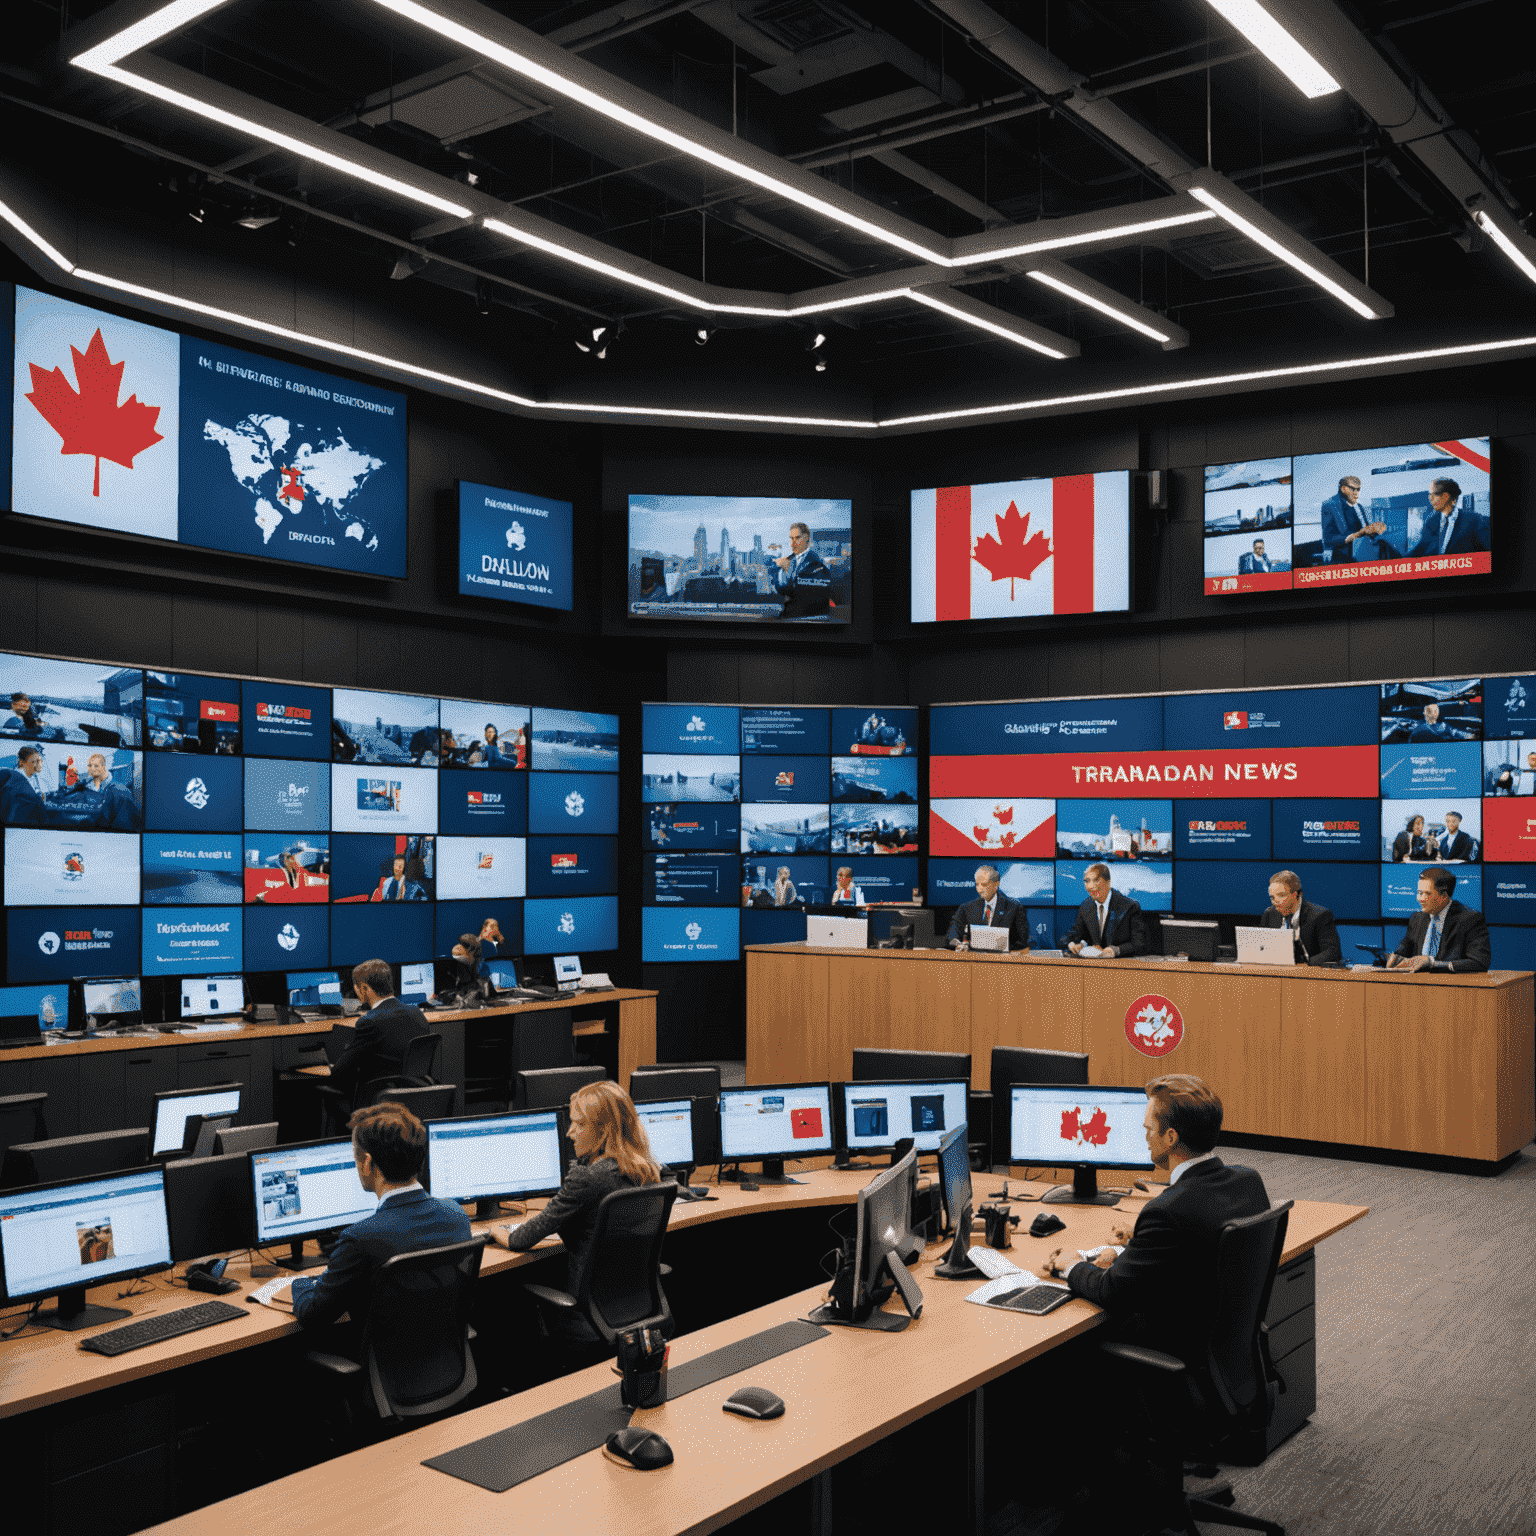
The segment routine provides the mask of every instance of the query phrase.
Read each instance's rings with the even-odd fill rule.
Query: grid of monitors
[[[919,887],[919,788],[916,708],[876,707],[816,708],[669,703],[644,705],[642,779],[644,862],[642,901],[642,959],[648,962],[736,960],[742,943],[789,942],[805,938],[805,909],[909,899]]]
[[[45,984],[80,976],[179,977],[323,970],[377,957],[403,965],[428,964],[493,916],[502,930],[499,954],[603,953],[617,948],[618,718],[607,714],[181,673],[0,653],[0,812],[4,843],[5,983]]]
[[[1203,565],[1207,595],[1326,587],[1489,573],[1492,568],[1490,525],[1491,442],[1484,436],[1205,466]]]
[[[1455,898],[1483,912],[1491,926],[1495,967],[1530,970],[1536,962],[1536,676],[1508,675],[1329,687],[933,707],[930,718],[928,894],[932,906],[952,907],[974,897],[974,869],[985,862],[999,869],[1003,892],[1028,908],[1033,945],[1054,948],[1074,920],[1090,863],[1107,863],[1114,887],[1152,913],[1253,919],[1268,907],[1268,878],[1283,868],[1301,876],[1305,898],[1334,912],[1346,962],[1365,959],[1356,944],[1395,946],[1414,912],[1419,871],[1439,864],[1457,875]]]

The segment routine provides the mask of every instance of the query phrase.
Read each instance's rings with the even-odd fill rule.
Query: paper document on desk
[[[979,1245],[970,1247],[967,1252],[967,1256],[972,1264],[990,1279],[1013,1277],[1025,1272],[997,1250]]]
[[[1103,949],[1097,946],[1085,944],[1077,953],[1082,958],[1096,958],[1101,957],[1104,953]]]
[[[292,1312],[291,1297],[278,1300],[277,1293],[288,1289],[292,1284],[295,1277],[290,1274],[272,1279],[250,1294],[248,1300],[283,1311]]]
[[[1107,1244],[1096,1248],[1077,1250],[1081,1259],[1090,1263],[1094,1261],[1100,1253],[1108,1249],[1117,1257],[1125,1251],[1123,1246],[1111,1244]]]
[[[176,1032],[182,1034],[198,1034],[236,1031],[243,1028],[243,1019],[230,1019],[180,1025]]]
[[[1020,1271],[1015,1270],[988,1282],[966,1295],[965,1301],[981,1305],[989,1305],[998,1297],[1019,1289],[1021,1278],[1032,1285],[1040,1285],[1067,1292],[1068,1286]]]

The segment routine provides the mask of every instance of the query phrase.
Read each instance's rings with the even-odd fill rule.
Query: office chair
[[[581,1087],[607,1079],[606,1067],[598,1066],[572,1066],[520,1070],[515,1075],[515,1093],[513,1107],[518,1110],[565,1109],[572,1095]]]
[[[376,1103],[381,1095],[387,1096],[397,1088],[435,1085],[434,1071],[442,1038],[434,1033],[412,1038],[406,1047],[399,1070],[359,1085],[350,1099],[343,1091],[322,1082],[317,1085],[326,1135],[344,1135],[353,1110]]]
[[[855,1048],[852,1053],[852,1072],[850,1081],[857,1082],[901,1081],[915,1079],[945,1080],[958,1079],[970,1080],[972,1059],[969,1053],[879,1048]]]
[[[517,1072],[575,1065],[573,1017],[570,1009],[538,1009],[520,1011],[505,1018],[505,1034],[483,1035],[466,1062],[465,1103],[500,1109],[515,1107]]]
[[[1183,1478],[1186,1457],[1256,1466],[1264,1458],[1263,1433],[1272,1415],[1276,1396],[1286,1389],[1270,1358],[1265,1318],[1283,1249],[1292,1202],[1286,1201],[1260,1214],[1226,1223],[1218,1240],[1213,1311],[1204,1367],[1193,1373],[1179,1357],[1136,1345],[1110,1342],[1099,1345],[1099,1352],[1134,1383],[1146,1416],[1148,1441],[1159,1476],[1157,1523],[1199,1536],[1196,1520],[1284,1536],[1284,1526],[1225,1506],[1232,1489],[1225,1482],[1192,1499],[1184,1493]]]
[[[1069,1084],[1088,1085],[1088,1054],[1038,1048],[1000,1046],[992,1048],[990,1065],[990,1084],[992,1107],[992,1165],[1008,1165],[1011,1145],[1011,1086],[1016,1083]]]
[[[0,1097],[0,1160],[11,1145],[45,1140],[48,1136],[43,1109],[49,1095],[45,1092],[28,1092]]]
[[[571,1328],[571,1323],[584,1323],[596,1342],[613,1351],[620,1333],[647,1326],[659,1327],[670,1337],[674,1324],[662,1285],[661,1251],[677,1186],[668,1180],[657,1184],[611,1191],[598,1205],[590,1257],[575,1294],[532,1283],[523,1288],[535,1299],[551,1336],[574,1341],[583,1330]]]
[[[382,1089],[373,1102],[391,1102],[400,1104],[422,1121],[451,1116],[457,1086],[450,1083]]]
[[[215,1138],[215,1155],[275,1148],[279,1143],[279,1121],[250,1126],[230,1127],[218,1132]]]
[[[462,1243],[395,1256],[385,1261],[375,1277],[363,1329],[359,1360],[318,1350],[305,1355],[308,1362],[351,1392],[358,1393],[380,1421],[397,1422],[446,1413],[470,1395],[479,1383],[470,1344],[475,1335],[469,1323],[473,1293],[487,1239],[483,1234]]]

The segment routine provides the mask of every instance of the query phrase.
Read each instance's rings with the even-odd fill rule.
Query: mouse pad
[[[619,1385],[615,1385],[426,1461],[422,1464],[498,1493],[602,1446],[610,1434],[629,1425],[631,1411],[622,1404]],[[828,1336],[826,1329],[798,1320],[784,1323],[673,1368],[668,1371],[668,1395],[671,1400]]]

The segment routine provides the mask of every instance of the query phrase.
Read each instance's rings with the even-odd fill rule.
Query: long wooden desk
[[[1226,1129],[1234,1132],[1442,1155],[1493,1163],[1511,1156],[1536,1136],[1536,978],[1526,972],[1432,975],[1294,967],[1206,965],[1138,958],[1088,961],[1030,955],[836,949],[789,944],[747,947],[747,1081],[764,1083],[847,1079],[855,1045],[970,1052],[974,1088],[987,1089],[993,1046],[1018,1045],[1087,1052],[1094,1084],[1141,1083],[1159,1072],[1189,1071],[1210,1081],[1224,1100]],[[1143,1055],[1128,1039],[1127,1019],[1153,995],[1173,1001],[1183,1019],[1183,1040],[1163,1056]]]
[[[1080,1298],[1042,1319],[998,1313],[966,1304],[963,1297],[980,1282],[945,1282],[931,1273],[946,1245],[932,1245],[915,1274],[924,1296],[924,1315],[900,1335],[833,1329],[829,1337],[687,1395],[634,1420],[660,1432],[674,1448],[676,1464],[637,1487],[637,1475],[615,1466],[595,1450],[498,1496],[421,1465],[421,1461],[613,1385],[610,1367],[598,1366],[269,1484],[155,1528],[179,1536],[220,1528],[245,1531],[274,1528],[339,1536],[493,1529],[526,1530],[626,1531],[626,1536],[675,1536],[712,1531],[898,1431],[1096,1327],[1103,1314]],[[721,1191],[719,1203],[678,1209],[673,1225],[707,1223],[777,1206],[846,1204],[868,1175],[820,1172],[799,1188]],[[819,1286],[675,1341],[674,1365],[804,1314],[823,1298]],[[1057,1207],[1068,1228],[1050,1239],[1015,1239],[1015,1262],[1028,1266],[1056,1246],[1089,1246],[1109,1239],[1111,1225],[1125,1216],[1104,1208]],[[1291,1213],[1284,1262],[1289,1263],[1367,1213],[1366,1208],[1299,1201]],[[720,1412],[721,1403],[747,1379],[778,1392],[790,1407],[782,1420],[750,1425]],[[500,1252],[487,1256],[487,1269],[529,1259]],[[996,1179],[978,1178],[979,1196],[996,1190]]]

